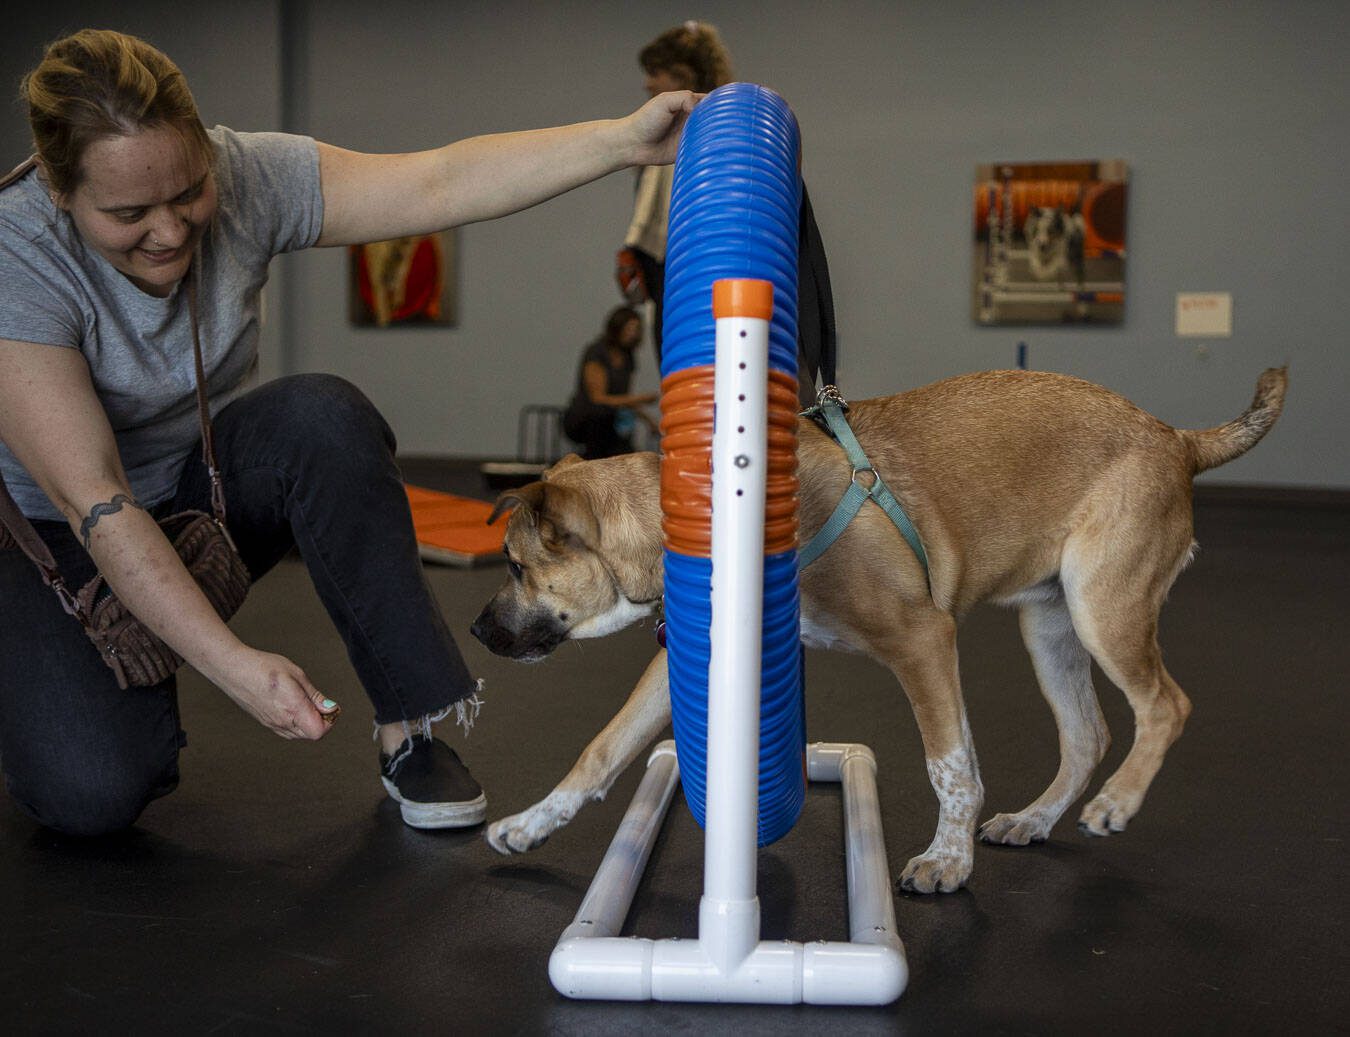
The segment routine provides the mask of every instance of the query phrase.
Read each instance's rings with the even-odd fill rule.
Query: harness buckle
[[[821,407],[828,403],[832,403],[838,406],[842,412],[848,412],[849,404],[837,386],[833,385],[826,385],[819,390],[816,406]]]
[[[877,485],[878,475],[874,467],[869,464],[861,466],[857,466],[852,469],[851,481],[856,485],[870,494],[873,488]],[[862,482],[859,477],[864,475],[871,475],[871,482]]]

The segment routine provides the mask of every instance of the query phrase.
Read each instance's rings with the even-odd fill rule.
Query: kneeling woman
[[[23,85],[37,154],[0,189],[0,472],[22,514],[56,559],[67,587],[81,587],[97,568],[132,614],[261,724],[285,738],[318,739],[338,708],[289,658],[244,644],[216,614],[155,521],[174,511],[205,508],[213,496],[211,474],[199,456],[193,339],[200,338],[215,450],[232,539],[254,580],[297,547],[374,708],[383,785],[411,826],[456,828],[483,820],[484,793],[449,747],[430,734],[435,719],[464,713],[476,687],[424,579],[389,426],[356,387],[330,376],[301,374],[255,387],[261,290],[273,255],[420,234],[513,212],[625,166],[669,162],[694,94],[662,94],[626,118],[475,139],[403,155],[363,155],[299,136],[204,128],[182,73],[164,54],[134,36],[88,30],[54,43]],[[174,677],[126,691],[14,541],[0,534],[0,768],[13,801],[44,826],[86,836],[125,827],[177,783],[180,730]]]

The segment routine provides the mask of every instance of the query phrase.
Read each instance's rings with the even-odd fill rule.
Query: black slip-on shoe
[[[417,735],[404,741],[392,755],[380,753],[381,779],[390,797],[399,803],[403,821],[410,826],[425,829],[469,827],[483,822],[486,811],[486,799],[482,789],[453,750],[438,738]]]

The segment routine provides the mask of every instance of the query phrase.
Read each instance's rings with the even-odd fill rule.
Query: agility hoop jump
[[[694,110],[683,134],[675,169],[668,248],[662,381],[662,488],[668,665],[675,740],[656,746],[637,791],[571,925],[564,931],[550,958],[550,978],[559,993],[583,999],[887,1005],[901,994],[909,976],[895,917],[881,825],[874,755],[862,744],[805,744],[797,564],[796,410],[797,406],[796,287],[800,183],[797,122],[782,98],[761,86],[732,84],[714,91]],[[761,942],[756,877],[756,849],[786,835],[802,811],[807,780],[843,783],[850,942]],[[677,784],[682,782],[691,813],[705,829],[704,881],[697,940],[625,938],[619,935]]]

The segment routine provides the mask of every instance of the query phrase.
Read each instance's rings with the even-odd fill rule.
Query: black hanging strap
[[[818,376],[822,385],[836,385],[837,336],[832,292],[827,258],[806,187],[803,183],[799,222],[798,294],[798,338],[799,400],[804,409],[816,402],[816,383]]]

